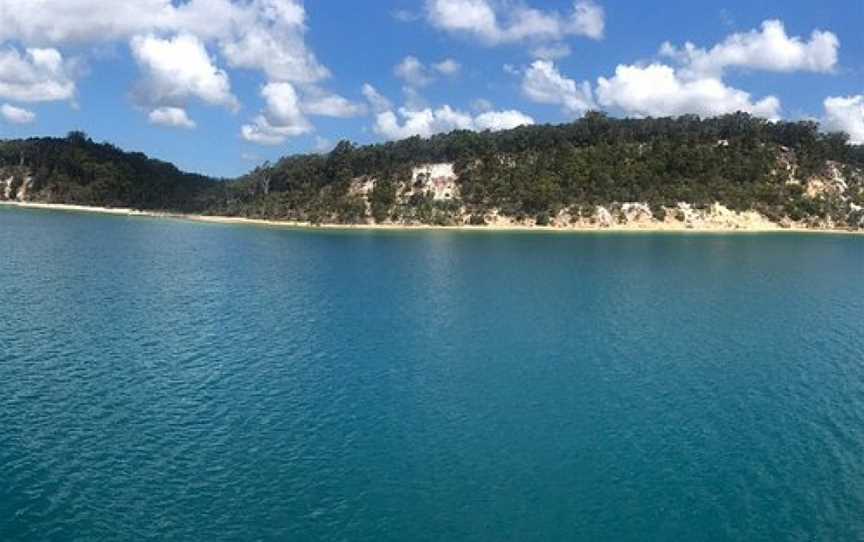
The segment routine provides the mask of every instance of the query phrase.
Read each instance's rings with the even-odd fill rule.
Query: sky
[[[709,116],[742,110],[769,119],[818,119],[826,130],[845,130],[854,142],[864,143],[864,0],[817,2],[754,0],[724,2],[600,0],[127,0],[0,0],[0,137],[62,136],[71,130],[83,130],[93,138],[169,161],[186,170],[224,177],[238,176],[263,162],[289,154],[328,151],[342,138],[365,144],[463,129],[498,130],[523,125],[574,121],[593,109],[621,118],[694,114]]]

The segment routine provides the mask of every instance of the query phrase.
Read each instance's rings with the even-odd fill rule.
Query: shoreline
[[[73,212],[132,217],[174,219],[201,223],[273,227],[289,229],[325,230],[435,231],[502,232],[585,233],[692,233],[721,234],[802,233],[853,235],[864,235],[864,231],[841,229],[816,229],[796,227],[783,228],[778,225],[771,227],[750,227],[742,228],[720,227],[688,227],[682,223],[657,223],[619,224],[608,227],[579,225],[563,227],[555,226],[509,225],[494,224],[481,226],[465,225],[443,226],[420,224],[326,224],[316,225],[308,222],[288,221],[221,216],[201,215],[141,210],[126,208],[114,208],[82,205],[27,202],[0,200],[0,206],[50,211]]]

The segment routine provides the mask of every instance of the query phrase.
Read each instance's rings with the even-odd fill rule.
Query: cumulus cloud
[[[450,105],[445,105],[436,109],[428,108],[420,110],[413,110],[404,107],[399,109],[398,113],[393,111],[385,111],[378,114],[373,129],[376,134],[391,140],[400,139],[415,136],[428,137],[435,134],[447,132],[458,129],[469,130],[490,130],[494,131],[512,128],[522,125],[534,124],[534,119],[518,111],[490,111],[474,116],[468,113],[454,109]]]
[[[647,66],[619,65],[611,78],[599,78],[596,92],[599,103],[605,107],[616,108],[635,116],[674,116],[687,113],[711,116],[740,111],[771,119],[780,118],[780,101],[773,95],[754,102],[749,93],[728,86],[719,79],[711,77],[693,78],[682,78],[672,67],[661,64],[652,64]]]
[[[15,40],[44,46],[79,45],[124,41],[137,34],[191,32],[206,40],[219,39],[229,40],[244,32],[243,27],[254,27],[263,13],[272,16],[285,13],[292,22],[302,23],[302,6],[293,0],[249,0],[241,2],[230,0],[190,0],[178,3],[171,0],[129,0],[117,1],[95,0],[0,0],[0,41]]]
[[[389,139],[402,139],[417,135],[423,137],[428,137],[436,133],[446,132],[456,129],[470,129],[473,124],[473,118],[469,115],[454,110],[449,106],[445,106],[435,111],[428,109],[413,111],[406,108],[400,108],[398,114],[392,111],[388,111],[378,114],[373,128],[375,133]]]
[[[330,76],[329,70],[321,64],[306,43],[306,13],[301,0],[131,0],[116,1],[96,0],[0,0],[0,41],[51,48],[27,49],[27,58],[11,50],[0,53],[0,98],[24,101],[64,100],[74,97],[76,75],[56,48],[89,46],[106,47],[125,42],[130,44],[132,54],[145,76],[134,92],[137,101],[155,111],[165,107],[182,108],[192,98],[237,110],[239,103],[232,93],[227,72],[217,66],[214,55],[218,53],[227,68],[262,71],[269,82],[287,82],[309,88],[307,109],[314,115],[347,116],[356,114],[359,106],[337,96],[317,91],[317,84]],[[9,76],[4,78],[1,70],[5,67]]]
[[[165,106],[167,107],[160,107],[151,111],[148,116],[148,120],[151,124],[169,127],[189,129],[195,129],[196,123],[188,117],[186,110],[182,108]]]
[[[8,122],[15,124],[28,124],[34,122],[36,117],[35,113],[25,109],[13,106],[7,103],[0,106],[0,115]]]
[[[267,83],[260,92],[266,103],[266,107],[264,111],[253,119],[252,123],[241,126],[241,135],[246,141],[264,145],[275,145],[282,144],[286,139],[308,133],[314,130],[302,110],[299,97],[293,85],[287,82]]]
[[[433,65],[433,69],[439,73],[446,76],[452,76],[457,74],[461,70],[461,66],[458,62],[451,58],[449,58]]]
[[[0,7],[2,22],[0,26],[0,41],[16,40],[37,45],[57,45],[93,43],[128,39],[135,33],[173,26],[177,11],[169,0],[128,0],[121,2],[106,2],[102,0],[1,0]]]
[[[136,37],[131,40],[132,53],[145,75],[146,100],[156,104],[183,104],[188,98],[196,97],[211,105],[224,105],[236,111],[240,104],[231,92],[229,79],[226,72],[216,67],[201,41],[193,35],[183,34],[170,39],[161,39],[154,36]]]
[[[426,5],[427,17],[429,23],[438,28],[454,33],[464,33],[472,35],[492,44],[502,41],[503,32],[499,25],[498,18],[491,5],[485,0],[428,0]]]
[[[426,14],[428,22],[435,27],[451,33],[468,35],[490,45],[528,41],[558,41],[570,35],[576,35],[600,40],[604,34],[605,16],[603,8],[590,0],[580,0],[573,3],[571,13],[563,14],[556,11],[545,11],[529,7],[520,3],[497,3],[493,5],[489,0],[426,0]]]
[[[419,93],[416,89],[410,86],[404,86],[403,89],[404,106],[411,110],[421,110],[429,107],[429,104],[425,97]]]
[[[395,110],[391,102],[368,83],[363,86],[363,93],[375,113],[373,131],[384,138],[394,140],[415,136],[428,137],[432,135],[458,129],[479,131],[486,130],[496,131],[534,123],[531,117],[515,110],[493,111],[491,101],[480,99],[474,101],[473,108],[476,114],[459,110],[447,105],[435,108],[429,106],[416,89],[434,82],[436,74],[451,76],[457,74],[462,67],[458,62],[450,58],[427,66],[414,56],[407,56],[394,70],[395,75],[407,83],[403,88],[405,105]]]
[[[671,65],[661,62],[618,65],[613,76],[598,78],[594,93],[589,83],[579,84],[561,74],[550,59],[537,60],[521,73],[523,94],[534,102],[560,105],[570,115],[580,115],[597,104],[634,116],[674,116],[684,114],[711,116],[740,111],[771,119],[780,118],[781,102],[774,96],[755,98],[748,92],[730,86],[724,80],[725,71],[734,68],[780,72],[831,72],[836,66],[839,41],[833,33],[818,30],[812,31],[809,40],[788,36],[782,22],[775,20],[764,21],[759,30],[733,34],[709,49],[698,48],[690,42],[678,49],[667,42],[662,45],[660,54],[671,59]],[[534,51],[538,56],[555,51]],[[840,102],[832,102],[836,109],[840,109]]]
[[[559,43],[560,44],[541,45],[534,48],[531,52],[532,56],[538,59],[545,60],[555,60],[567,57],[571,54],[571,49],[567,44]]]
[[[155,34],[159,35],[189,33],[208,43],[217,43],[231,67],[263,70],[270,79],[299,83],[320,81],[329,75],[329,71],[318,62],[314,54],[305,44],[305,10],[299,0],[191,0],[179,3],[168,0],[128,0],[116,1],[94,0],[0,0],[0,40],[40,45],[78,45],[126,40],[138,35]]]
[[[605,26],[605,13],[602,7],[591,1],[578,1],[574,3],[573,13],[570,18],[569,33],[585,36],[594,39],[599,39],[603,38]]]
[[[265,72],[271,80],[298,83],[314,83],[330,77],[330,71],[319,63],[315,55],[305,44],[305,11],[301,4],[295,0],[258,0],[251,3],[253,22],[247,26],[235,26],[235,35],[222,40],[222,51],[231,67],[253,69],[259,69]]]
[[[363,115],[367,113],[367,108],[362,104],[354,102],[340,95],[331,93],[315,87],[306,88],[301,104],[301,108],[303,112],[309,115],[342,118],[349,118]]]
[[[778,72],[806,71],[811,72],[831,72],[837,64],[839,41],[836,35],[828,31],[813,30],[808,42],[800,37],[788,37],[783,23],[778,20],[767,20],[762,23],[761,29],[729,35],[725,40],[709,49],[699,48],[689,42],[679,49],[668,42],[663,44],[660,51],[661,55],[672,58],[684,65],[689,75],[696,77],[703,76],[720,77],[727,68],[742,68]]]
[[[180,3],[169,0],[128,0],[107,2],[102,0],[0,0],[0,38],[4,41],[15,40],[33,44],[75,45],[125,40],[140,34],[190,33],[207,42],[218,42],[232,66],[264,70],[271,78],[300,82],[321,80],[329,74],[304,43],[306,13],[299,0],[190,0]]]
[[[596,107],[593,99],[591,85],[587,82],[579,83],[562,75],[552,61],[536,60],[524,72],[521,86],[523,94],[530,100],[538,103],[560,105],[566,114],[572,116],[580,116],[589,110]]]
[[[306,120],[303,115],[300,105],[300,101],[294,88],[290,83],[282,82],[280,83],[269,83],[262,88],[261,93],[267,103],[266,113],[269,119],[281,126],[291,126],[296,127],[298,134],[308,132],[308,125]]]
[[[478,130],[484,130],[497,131],[514,128],[519,126],[535,124],[533,118],[519,111],[513,110],[507,110],[503,111],[489,111],[482,113],[474,118],[474,127]]]
[[[727,70],[735,68],[776,72],[830,72],[836,67],[839,39],[831,32],[813,30],[809,40],[787,35],[784,25],[780,20],[768,20],[763,22],[759,30],[732,34],[709,49],[699,48],[688,42],[681,49],[664,42],[659,54],[672,60],[677,66],[655,63],[644,65],[618,65],[614,77],[598,79],[596,94],[600,105],[619,109],[629,114],[644,116],[662,116],[689,113],[704,115],[714,115],[742,111],[771,119],[780,118],[781,103],[774,95],[755,100],[748,92],[728,86],[723,79]]]
[[[330,140],[324,137],[320,136],[316,136],[314,145],[313,149],[315,153],[322,154],[327,154],[335,148],[335,144]]]
[[[399,64],[394,67],[394,75],[408,84],[415,87],[422,87],[427,85],[434,81],[434,77],[429,72],[428,68],[414,56],[406,56]]]
[[[479,98],[472,101],[471,108],[475,111],[481,113],[487,112],[493,110],[494,106],[491,101],[483,98]]]
[[[375,87],[368,83],[365,83],[362,88],[362,93],[372,108],[375,113],[379,113],[393,109],[393,105],[386,97],[379,93]]]
[[[288,138],[297,136],[311,131],[311,127],[274,125],[263,115],[259,115],[253,119],[252,124],[246,124],[241,127],[241,135],[244,140],[256,144],[273,146],[283,144]]]
[[[23,102],[37,102],[70,100],[75,96],[76,86],[73,69],[58,50],[52,48],[46,49],[28,48],[23,55],[16,49],[11,47],[0,51],[0,98]]]
[[[445,59],[440,62],[427,66],[416,57],[409,55],[404,58],[401,62],[394,67],[394,75],[408,85],[415,88],[421,88],[427,86],[435,81],[437,75],[452,76],[456,75],[461,69],[461,65],[455,60],[451,58]]]
[[[850,141],[855,144],[864,144],[864,94],[846,97],[829,97],[824,102],[825,116],[823,120],[823,125],[826,129],[845,132],[850,135]]]

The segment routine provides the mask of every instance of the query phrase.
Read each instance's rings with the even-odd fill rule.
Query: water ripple
[[[0,272],[0,540],[453,540],[862,539],[864,499],[864,291],[864,238],[838,236],[490,235],[438,233],[300,232],[0,209],[0,229],[8,234]]]

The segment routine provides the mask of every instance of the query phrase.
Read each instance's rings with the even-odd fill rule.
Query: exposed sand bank
[[[544,232],[633,232],[656,233],[668,232],[693,233],[820,233],[862,235],[864,231],[839,229],[792,227],[784,228],[777,224],[767,224],[763,222],[752,224],[737,224],[733,227],[722,225],[694,225],[681,222],[642,221],[624,224],[615,224],[607,226],[587,224],[575,224],[564,226],[542,226],[506,223],[494,223],[482,226],[466,225],[444,226],[414,224],[328,224],[314,225],[308,222],[286,221],[219,216],[185,214],[139,210],[128,208],[114,208],[78,205],[12,201],[0,201],[0,206],[4,206],[55,211],[92,213],[136,217],[166,218],[208,223],[246,225],[289,228],[319,229],[366,230],[434,230],[519,232],[523,231]]]

